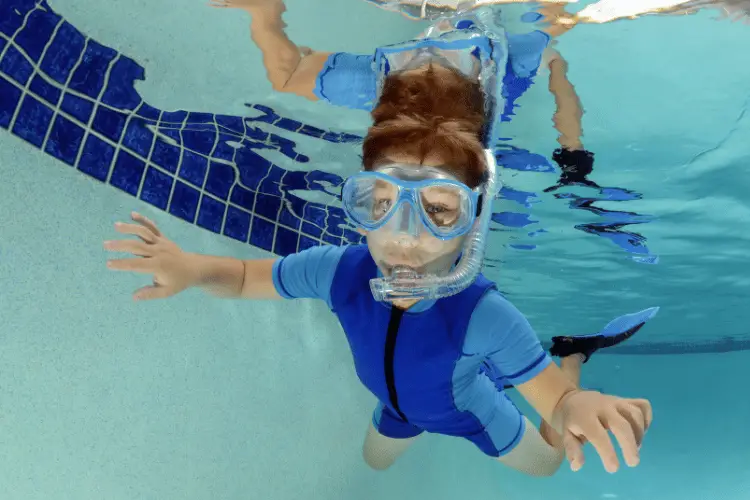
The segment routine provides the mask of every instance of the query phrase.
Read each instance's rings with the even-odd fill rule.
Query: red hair
[[[363,142],[363,162],[365,170],[372,170],[384,162],[389,155],[409,155],[417,158],[423,163],[428,156],[439,157],[445,166],[472,188],[481,184],[485,170],[483,136],[485,122],[484,99],[479,83],[471,80],[452,69],[437,70],[431,65],[423,72],[395,73],[386,78],[379,102],[372,112],[373,123]]]

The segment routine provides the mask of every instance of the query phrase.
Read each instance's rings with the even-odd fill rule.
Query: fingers
[[[106,250],[118,252],[124,252],[143,257],[149,257],[153,255],[152,251],[152,247],[141,241],[129,240],[116,240],[114,241],[104,241],[104,247]]]
[[[583,449],[583,441],[567,430],[563,438],[563,443],[566,456],[573,472],[576,472],[581,469],[585,461]]]
[[[107,261],[107,267],[110,269],[120,271],[127,271],[150,274],[154,272],[154,264],[152,259],[134,258],[129,258],[125,259],[114,259]]]
[[[639,461],[639,452],[636,437],[630,422],[626,419],[614,408],[607,417],[607,426],[617,440],[626,463],[630,467],[634,467],[638,465]]]
[[[597,419],[591,422],[585,428],[585,432],[580,433],[593,445],[601,459],[605,469],[608,473],[613,473],[617,471],[619,467],[619,461],[615,449],[607,431],[600,421]]]
[[[148,228],[137,224],[115,223],[115,229],[116,231],[123,234],[128,234],[137,236],[146,243],[155,243],[158,235]]]
[[[157,236],[161,236],[161,233],[155,223],[146,217],[136,212],[132,212],[131,216],[133,220],[141,224],[150,230],[153,234]]]
[[[174,291],[171,288],[162,286],[154,285],[144,287],[136,291],[133,296],[134,300],[139,301],[151,300],[158,299],[166,298],[174,295]]]
[[[640,448],[644,438],[646,426],[645,421],[645,417],[639,408],[629,404],[618,407],[618,410],[621,416],[627,420],[633,431],[637,447]]]
[[[625,401],[630,405],[634,406],[640,410],[644,418],[645,424],[644,430],[648,430],[653,420],[653,412],[652,407],[649,401],[644,399],[629,399]]]

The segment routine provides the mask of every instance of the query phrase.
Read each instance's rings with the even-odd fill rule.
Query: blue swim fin
[[[659,310],[659,307],[653,307],[639,312],[621,316],[611,321],[599,332],[590,335],[568,336],[562,336],[552,337],[553,345],[549,352],[554,356],[563,357],[581,353],[585,356],[584,363],[588,361],[592,354],[599,349],[615,346],[628,339],[644,326],[646,322],[655,316]]]

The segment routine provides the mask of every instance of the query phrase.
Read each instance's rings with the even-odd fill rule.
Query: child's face
[[[455,263],[460,253],[465,236],[457,237],[447,241],[441,240],[426,232],[422,232],[418,237],[404,235],[396,236],[382,229],[366,233],[367,245],[372,256],[384,276],[390,276],[394,267],[403,266],[410,268],[420,274],[442,275],[447,273]]]
[[[394,267],[399,266],[409,267],[420,274],[442,275],[447,273],[455,263],[462,249],[465,236],[444,240],[438,238],[426,229],[415,231],[413,227],[408,230],[403,230],[409,223],[406,219],[410,220],[412,224],[422,225],[418,215],[407,213],[395,215],[381,228],[368,232],[364,231],[370,253],[384,276],[390,276]],[[457,201],[451,199],[448,194],[437,191],[427,194],[435,199],[424,200],[440,207],[440,211],[435,210],[433,221],[440,225],[442,218],[451,217],[450,209],[457,210]],[[389,155],[387,160],[404,164],[418,164],[420,160],[404,155]],[[437,167],[442,164],[439,158],[427,158],[421,165]],[[377,189],[388,189],[388,186],[375,187],[375,196],[388,199],[388,193],[380,193]],[[411,210],[408,205],[401,210]]]

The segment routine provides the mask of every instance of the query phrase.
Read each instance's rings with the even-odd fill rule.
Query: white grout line
[[[270,174],[271,169],[269,169],[264,177],[258,182],[257,187],[254,191],[255,195],[253,201],[253,207],[251,211],[251,222],[249,227],[248,238],[248,242],[252,235],[254,224],[255,217],[259,217],[264,220],[267,220],[263,217],[258,215],[256,210],[257,202],[260,193],[260,187],[263,182]],[[246,138],[248,136],[247,131],[247,121],[242,119],[244,134]],[[239,171],[238,176],[239,178]],[[236,169],[236,163],[235,166]]]
[[[211,163],[211,158],[215,152],[219,142],[220,132],[219,127],[216,123],[216,118],[215,114],[212,114],[212,122],[214,126],[215,137],[211,152],[208,157],[206,157],[200,153],[196,153],[206,158],[206,170],[202,185],[199,191],[199,195],[196,214],[196,222],[205,191],[205,186],[210,171]],[[182,163],[183,149],[187,149],[181,143],[180,148],[180,160],[178,164],[178,174],[181,169]],[[186,115],[180,130],[185,130],[185,123],[190,113],[186,111]],[[231,197],[231,187],[230,189],[227,202]],[[176,184],[178,176],[176,174],[175,181]],[[223,219],[226,220],[226,213]],[[222,222],[222,230],[223,228],[224,221]],[[239,176],[239,172],[237,170],[237,176]],[[171,202],[171,193],[170,195],[170,204]]]
[[[73,167],[78,168],[88,136],[93,135],[115,149],[106,180],[108,185],[120,150],[124,150],[135,157],[143,161],[146,167],[153,167],[174,179],[172,190],[168,202],[169,206],[182,161],[183,151],[188,150],[207,159],[207,167],[203,185],[199,191],[198,211],[203,197],[207,196],[227,206],[231,206],[250,215],[251,221],[247,240],[252,236],[253,219],[257,217],[274,225],[274,234],[272,244],[272,250],[276,245],[276,230],[279,226],[298,234],[297,249],[302,235],[323,244],[328,244],[321,238],[303,232],[301,228],[304,221],[314,225],[311,221],[305,221],[301,213],[298,217],[300,221],[300,229],[295,229],[280,223],[281,210],[288,201],[283,196],[283,189],[280,196],[251,189],[241,183],[239,170],[236,163],[237,147],[230,165],[235,169],[235,182],[232,188],[237,185],[255,194],[252,210],[231,203],[231,190],[227,200],[222,200],[204,191],[210,168],[210,157],[179,144],[180,156],[178,163],[178,171],[174,174],[151,162],[151,158],[158,133],[151,130],[153,136],[148,159],[144,158],[138,153],[122,146],[122,141],[133,118],[141,119],[148,124],[154,120],[136,116],[135,111],[129,113],[123,126],[123,130],[116,144],[109,138],[92,129],[91,125],[96,115],[96,111],[101,107],[123,114],[123,110],[101,102],[102,97],[107,88],[112,68],[122,55],[118,53],[108,64],[103,85],[96,100],[85,94],[69,88],[70,81],[80,65],[88,47],[90,37],[86,37],[77,61],[70,70],[64,87],[44,73],[39,71],[39,64],[33,62],[28,53],[15,43],[15,36],[24,29],[31,14],[35,11],[43,9],[38,2],[36,7],[27,12],[23,22],[11,38],[0,32],[1,37],[7,42],[0,55],[1,61],[12,44],[34,67],[34,72],[27,81],[26,85],[22,86],[12,79],[6,80],[24,93],[36,98],[54,110],[41,149],[45,149],[56,118],[59,114],[85,130]],[[76,96],[93,104],[93,109],[87,123],[83,123],[79,119],[60,109],[65,93]],[[50,106],[38,95],[28,89],[35,76],[40,76],[45,82],[58,89],[61,94],[56,106]],[[281,203],[275,221],[255,212],[259,194],[280,198]],[[214,113],[212,124],[216,134],[211,154],[217,149],[221,132],[238,138],[241,142],[248,137],[246,120],[242,119],[244,134],[240,135],[233,130],[217,124]],[[40,64],[43,60],[57,33],[65,21],[61,18],[52,33],[39,59]],[[8,131],[13,129],[22,104],[23,95],[17,104]],[[179,129],[182,138],[182,131],[190,129],[186,123],[189,113],[187,111]],[[146,169],[145,167],[136,198],[140,198]],[[226,219],[225,211],[220,232],[223,236]],[[259,182],[258,186],[270,176],[270,170]],[[272,133],[261,129],[267,133],[266,142],[270,141]],[[159,128],[164,110],[155,124]],[[325,229],[316,225],[324,233]],[[210,124],[198,124],[201,126]],[[305,207],[308,202],[304,201]]]
[[[274,221],[266,217],[254,212],[255,205],[252,212],[245,207],[233,204],[227,200],[222,200],[201,189],[201,196],[207,196],[223,204],[232,206],[243,212],[248,213],[252,218],[257,217],[267,222],[274,223]],[[97,137],[117,150],[122,149],[126,151],[133,156],[147,164],[148,160],[136,152],[128,149],[121,145],[121,142],[116,144],[108,138],[94,130],[90,130],[89,134]],[[280,223],[277,224],[284,228],[313,240],[317,240],[323,244],[328,244],[320,238],[304,232],[301,230],[301,226],[303,222],[313,223],[304,220],[302,214],[296,215],[300,220],[300,229],[293,228]],[[75,117],[61,110],[58,114],[66,118],[76,125],[85,128],[86,124],[82,122]],[[155,164],[149,164],[154,168],[158,169],[165,174],[172,176],[172,173]],[[145,169],[139,188],[137,199],[139,198],[143,180],[145,177]],[[131,114],[126,121],[126,129],[129,120],[136,115]],[[18,88],[22,88],[14,81],[10,82]],[[255,193],[257,199],[258,191],[254,191],[248,188],[245,188]],[[193,151],[180,145],[181,150],[183,149]],[[183,123],[187,120],[187,113]],[[83,149],[83,142],[79,148]],[[121,139],[125,136],[123,132]],[[289,201],[284,199],[282,197],[282,201]]]
[[[89,136],[93,132],[92,125],[94,119],[103,95],[107,88],[106,84],[109,78],[109,74],[115,62],[119,60],[121,56],[119,52],[118,52],[116,57],[114,58],[108,63],[103,84],[96,99],[92,99],[94,102],[94,106],[87,123],[84,127],[84,135],[74,164],[74,168],[79,169],[79,165]],[[114,155],[110,161],[109,170],[111,170],[113,165]],[[100,138],[99,134],[95,134],[95,137]],[[87,38],[86,46],[87,48],[89,38]],[[106,143],[111,144],[111,141],[106,141]]]
[[[33,71],[22,89],[22,95],[20,98],[9,123],[8,130],[12,131],[14,127],[21,108],[25,100],[26,95],[31,95],[38,98],[39,97],[29,92],[29,88],[34,78],[39,72],[38,64],[19,46],[15,43],[15,37],[24,29],[31,14],[38,10],[42,10],[38,3],[35,8],[30,10],[25,17],[21,26],[14,34],[12,39],[9,39],[0,57],[0,61],[6,56],[6,52],[12,44],[25,57],[32,67]],[[52,36],[47,42],[39,60],[42,60],[54,37]],[[51,121],[45,133],[45,139],[43,139],[43,146],[52,124]],[[64,21],[61,19],[56,26],[53,34],[56,33],[60,26]],[[39,101],[43,101],[40,97]]]
[[[161,167],[152,163],[151,160],[155,146],[157,135],[150,129],[146,127],[152,134],[152,140],[149,149],[148,157],[145,158],[136,152],[129,149],[121,145],[118,147],[123,149],[130,154],[139,159],[143,162],[144,168],[136,194],[137,199],[141,200],[142,191],[149,167],[153,167],[171,177],[174,175]],[[128,126],[132,118],[145,121],[144,119],[136,114],[138,109],[142,107],[145,102],[142,99],[138,106],[131,114],[127,121]],[[127,125],[123,132],[122,138],[124,138],[127,131]],[[164,111],[161,111],[157,122],[159,122]]]
[[[8,42],[0,54],[0,60],[4,59],[5,56],[11,45],[12,44],[15,48],[20,49],[15,42],[15,37],[25,28],[29,18],[36,10],[45,10],[41,8],[41,2],[36,3],[34,8],[30,9],[26,14],[21,24],[11,37],[7,37],[5,34],[1,33],[0,34]],[[24,55],[28,57],[28,53]],[[16,10],[17,14],[19,12]]]
[[[61,104],[64,96],[64,91],[56,86],[52,86],[61,92],[53,109],[53,115],[51,118],[50,123],[41,146],[42,151],[46,150],[48,140]],[[56,37],[60,27],[64,25],[65,21],[61,17],[61,20],[53,31],[51,36],[40,57],[39,64],[40,66],[46,56],[47,51]],[[45,80],[47,79],[45,74],[41,72],[35,66],[35,72],[32,76],[32,80],[38,76]],[[29,91],[30,94],[43,102],[45,101],[39,96]]]

